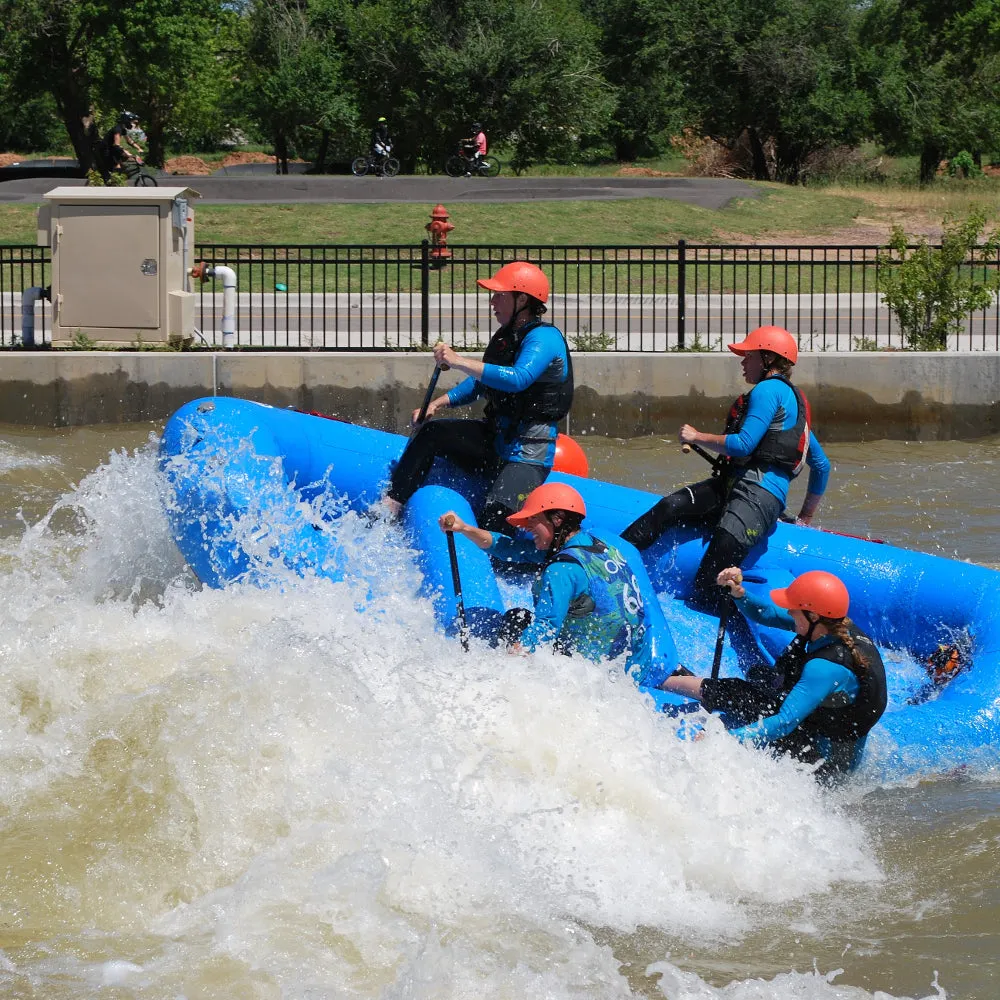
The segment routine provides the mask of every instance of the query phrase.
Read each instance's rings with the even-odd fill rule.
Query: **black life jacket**
[[[865,736],[877,722],[884,712],[887,704],[887,693],[884,667],[880,654],[871,639],[853,625],[848,625],[848,632],[862,655],[869,663],[867,668],[857,666],[849,648],[842,641],[831,635],[833,641],[808,653],[803,636],[797,636],[784,651],[775,663],[775,671],[783,676],[782,689],[785,696],[799,682],[806,661],[810,659],[825,659],[849,669],[859,681],[859,691],[853,703],[836,706],[818,706],[797,728],[810,735],[823,736],[835,741],[855,741]]]
[[[745,458],[728,457],[727,461],[735,465],[765,470],[769,467],[776,467],[785,471],[794,478],[800,473],[807,457],[811,424],[811,408],[805,396],[785,375],[773,374],[761,380],[778,379],[790,387],[794,393],[798,408],[798,415],[793,427],[784,431],[769,427],[753,452]],[[748,412],[751,390],[740,395],[730,408],[725,427],[725,435],[739,433]]]
[[[561,382],[543,381],[539,379],[522,391],[515,393],[483,387],[486,404],[486,416],[495,426],[503,416],[510,420],[509,432],[516,433],[517,426],[522,423],[555,423],[567,415],[571,406],[574,388],[574,378],[571,354],[566,344],[567,371],[566,378]],[[484,363],[508,367],[513,365],[524,338],[530,330],[544,324],[539,319],[512,330],[506,325],[495,332],[487,346],[482,359]]]

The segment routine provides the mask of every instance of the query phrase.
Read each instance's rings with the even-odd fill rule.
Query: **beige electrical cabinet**
[[[193,264],[194,230],[192,201],[200,194],[187,187],[64,187],[49,190],[38,214],[38,244],[51,246],[52,270],[52,345],[71,343],[79,334],[104,347],[184,341],[193,338],[195,293],[191,291],[188,270]]]

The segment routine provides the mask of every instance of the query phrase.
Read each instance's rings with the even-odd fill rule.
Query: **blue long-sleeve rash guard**
[[[848,702],[853,702],[861,689],[853,672],[847,668],[822,658],[811,658],[806,661],[799,681],[787,695],[778,713],[743,727],[732,730],[731,734],[742,742],[760,746],[777,741],[792,732],[818,707],[831,695],[841,691]],[[740,611],[760,624],[794,632],[794,621],[788,613],[769,602],[763,602],[748,593],[736,601]],[[807,644],[807,653],[819,650],[834,640],[828,635]]]
[[[540,325],[529,331],[525,336],[519,349],[513,366],[485,365],[483,373],[479,379],[468,377],[447,393],[450,407],[456,407],[470,404],[482,395],[483,387],[514,393],[522,391],[535,382],[556,361],[562,361],[564,371],[568,369],[568,360],[566,356],[566,345],[558,329],[549,325]]]
[[[739,433],[725,436],[725,453],[738,459],[750,456],[757,447],[779,412],[783,412],[782,430],[786,430],[795,426],[798,411],[794,391],[780,379],[772,378],[759,383],[750,394],[747,413]],[[829,477],[830,463],[814,434],[810,431],[807,464],[809,468],[808,492],[818,495],[824,494]],[[784,503],[787,499],[791,478],[788,473],[776,468],[769,468],[760,480],[761,486]]]
[[[569,611],[570,604],[573,599],[588,591],[589,582],[585,571],[579,564],[572,562],[554,562],[548,566],[542,577],[540,590],[535,605],[532,622],[521,636],[520,643],[527,651],[534,651],[541,644],[553,641],[558,634]],[[498,533],[493,533],[493,543],[489,551],[493,558],[503,561],[543,564],[548,554],[535,548],[533,540],[518,538],[513,539]]]

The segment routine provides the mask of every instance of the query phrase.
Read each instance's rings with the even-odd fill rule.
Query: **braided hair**
[[[845,645],[851,654],[855,665],[859,670],[867,670],[869,666],[869,660],[858,650],[850,633],[849,628],[854,624],[849,617],[834,619],[820,617],[819,621],[827,630],[831,634]]]
[[[552,525],[554,530],[553,539],[546,553],[546,557],[542,569],[548,566],[555,558],[568,539],[580,529],[584,516],[576,512],[561,510],[548,510],[543,513]],[[554,514],[561,514],[562,520],[560,524],[556,525],[553,519]]]

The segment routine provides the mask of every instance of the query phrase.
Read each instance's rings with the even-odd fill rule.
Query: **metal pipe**
[[[35,348],[35,325],[34,308],[36,301],[40,298],[49,298],[49,290],[40,286],[33,286],[22,291],[21,308],[22,315],[21,328],[21,341],[23,346],[27,348]]]

